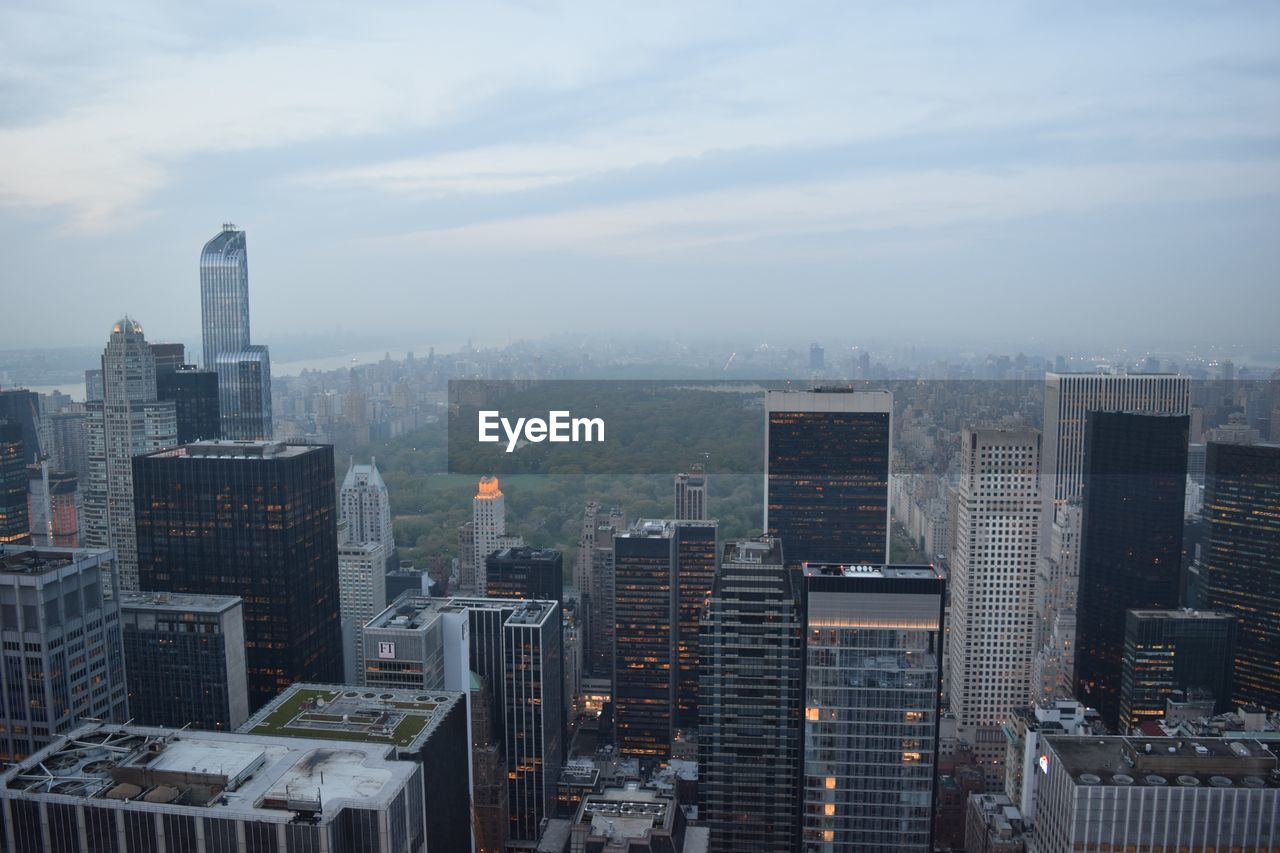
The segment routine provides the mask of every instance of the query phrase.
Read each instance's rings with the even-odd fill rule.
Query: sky
[[[1004,3],[487,3],[75,2],[7,0],[0,8],[0,349],[99,344],[123,312],[138,318],[151,339],[199,340],[199,248],[229,220],[247,231],[254,340],[343,329],[407,341],[504,341],[567,332],[810,339],[834,346],[868,340],[1275,344],[1280,300],[1280,4],[1260,2]]]

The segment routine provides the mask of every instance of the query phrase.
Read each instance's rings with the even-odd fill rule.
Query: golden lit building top
[[[490,500],[502,497],[498,478],[496,477],[482,477],[478,484],[476,499]]]

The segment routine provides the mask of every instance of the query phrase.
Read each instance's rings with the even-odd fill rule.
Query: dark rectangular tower
[[[218,374],[212,370],[199,370],[193,365],[181,365],[164,372],[157,369],[157,395],[159,400],[171,400],[175,403],[178,444],[187,444],[198,441],[213,440],[222,438],[219,411]]]
[[[891,436],[892,394],[886,391],[861,392],[836,389],[808,391],[770,391],[766,396],[767,423],[764,526],[768,535],[782,539],[791,563],[816,562],[885,563],[889,554],[889,475]]]
[[[1182,415],[1152,415],[1090,411],[1086,423],[1081,546],[1075,670],[1076,698],[1095,708],[1110,727],[1118,724],[1121,673],[1126,611],[1132,609],[1170,609],[1178,606],[1189,418]]]
[[[1232,665],[1234,658],[1235,617],[1225,613],[1180,609],[1176,610],[1129,610],[1126,617],[1120,699],[1120,733],[1128,733],[1143,722],[1163,718],[1166,710],[1166,699],[1175,691],[1203,689],[1213,694],[1216,714],[1231,711]]]
[[[536,599],[563,602],[563,561],[560,551],[522,546],[497,550],[486,557],[486,593],[488,597],[507,599]]]
[[[199,443],[137,457],[133,461],[135,511],[139,546],[139,575],[142,588],[174,592],[240,596],[243,600],[251,713],[296,680],[340,682],[342,673],[334,467],[331,447],[277,443],[218,441]]]
[[[1203,561],[1206,567],[1205,606],[1236,615],[1238,620],[1233,692],[1236,703],[1259,704],[1272,710],[1280,709],[1280,444],[1245,445],[1210,443],[1207,450],[1204,516],[1209,527]]]

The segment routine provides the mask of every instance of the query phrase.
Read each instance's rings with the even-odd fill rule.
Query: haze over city
[[[0,194],[6,314],[46,320],[6,325],[3,349],[99,344],[119,314],[132,312],[155,338],[194,341],[198,334],[197,248],[226,220],[246,229],[253,260],[253,322],[263,339],[342,329],[414,342],[509,341],[565,332],[657,331],[679,338],[759,326],[784,339],[1032,342],[1129,345],[1269,343],[1279,311],[1280,68],[1274,57],[1280,10],[1266,3],[1144,5],[996,3],[933,8],[856,4],[643,4],[308,5],[228,3],[206,6],[10,3],[0,13]]]

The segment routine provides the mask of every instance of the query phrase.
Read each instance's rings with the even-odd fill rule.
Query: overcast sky
[[[0,348],[100,344],[121,312],[137,316],[152,339],[199,339],[198,250],[228,219],[247,229],[254,338],[336,328],[422,333],[420,341],[503,340],[571,330],[788,336],[840,345],[863,338],[1275,342],[1280,311],[1280,3],[587,3],[121,3],[6,0],[0,8],[0,274],[4,322]]]

